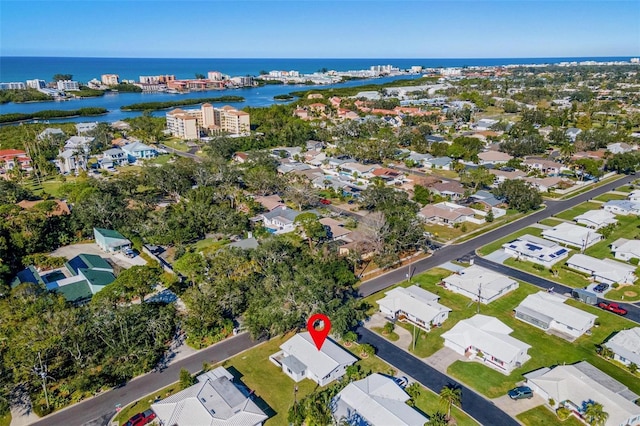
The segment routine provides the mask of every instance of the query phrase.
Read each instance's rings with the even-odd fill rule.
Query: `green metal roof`
[[[90,298],[93,294],[91,291],[89,284],[86,280],[82,280],[56,288],[52,291],[55,291],[63,295],[67,301],[73,302]]]
[[[94,286],[104,286],[111,283],[115,280],[114,274],[110,272],[97,270],[87,269],[82,268],[78,271],[89,281],[89,283]]]
[[[127,239],[122,234],[117,231],[113,230],[106,229],[100,228],[94,228],[94,232],[98,233],[104,237],[106,238],[121,239]]]

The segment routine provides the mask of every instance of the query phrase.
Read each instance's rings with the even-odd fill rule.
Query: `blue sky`
[[[640,1],[529,1],[511,0],[497,1],[364,1],[353,0],[331,1],[244,1],[240,0],[218,1],[149,0],[129,1],[64,1],[0,0],[0,56],[45,56],[254,58],[278,57],[285,58],[409,58],[631,56],[640,55]]]

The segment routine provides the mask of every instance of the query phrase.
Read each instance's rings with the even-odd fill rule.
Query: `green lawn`
[[[640,300],[640,285],[637,284],[629,286],[622,286],[617,289],[613,289],[609,290],[606,294],[606,298],[612,300],[628,302],[635,302]]]
[[[399,340],[399,335],[395,332],[388,333],[384,332],[384,328],[382,327],[372,327],[371,329],[382,336],[391,341],[395,341]]]
[[[522,380],[522,374],[544,367],[566,363],[571,364],[579,361],[586,360],[607,374],[626,385],[634,392],[640,392],[640,381],[627,371],[599,357],[595,351],[596,347],[609,337],[612,333],[621,329],[635,326],[632,322],[613,314],[605,312],[595,307],[571,300],[566,303],[599,316],[600,326],[592,328],[592,334],[582,336],[574,342],[569,342],[556,336],[550,335],[539,329],[516,319],[512,311],[526,296],[539,291],[536,287],[522,282],[516,291],[481,308],[480,312],[497,318],[514,330],[511,336],[532,346],[528,353],[531,359],[507,376],[477,362],[456,362],[449,367],[448,373],[488,397],[493,398],[503,395],[518,382]],[[469,317],[475,313],[475,308],[470,306],[467,310]],[[446,305],[446,301],[440,301]]]
[[[624,186],[623,186],[616,188],[616,191],[620,192],[624,192],[629,193],[635,189],[637,189],[637,187],[632,185],[626,185]]]
[[[610,249],[610,244],[620,238],[633,239],[638,236],[640,236],[640,228],[637,227],[639,223],[637,217],[633,216],[615,216],[618,221],[618,226],[616,226],[610,236],[605,240],[601,241],[586,249],[585,254],[601,259],[607,257],[613,259],[613,254]]]
[[[226,239],[221,240],[210,238],[200,240],[193,244],[193,248],[198,252],[202,251],[206,253],[214,252],[230,242],[230,240]]]
[[[12,418],[11,414],[10,412],[5,415],[0,416],[0,426],[9,426],[11,422]]]
[[[420,396],[415,400],[415,406],[428,415],[430,415],[438,411],[444,412],[444,409],[440,403],[440,397],[431,391],[423,388],[423,391]],[[458,426],[468,426],[479,425],[474,420],[461,410],[456,407],[452,407],[452,417],[455,419]]]
[[[538,223],[549,226],[554,227],[562,223],[563,223],[563,221],[555,218],[547,218],[542,220]]]
[[[486,223],[480,228],[472,232],[467,232],[462,236],[456,239],[456,242],[463,242],[473,238],[509,223],[519,219],[525,216],[525,215],[516,211],[512,209],[508,209],[506,215],[502,217],[495,220],[491,223]]]
[[[509,235],[501,239],[495,241],[477,250],[481,256],[485,256],[501,248],[504,243],[510,242],[516,239],[516,238],[525,234],[529,234],[535,236],[540,236],[543,229],[531,227],[527,227]]]
[[[546,406],[539,406],[518,415],[515,417],[527,426],[542,426],[555,425],[578,426],[585,425],[578,420],[573,415],[563,422],[551,411]]]
[[[185,142],[178,138],[174,138],[162,142],[162,144],[179,151],[186,152],[190,149]]]
[[[131,417],[136,414],[144,411],[150,408],[151,404],[156,396],[166,397],[180,391],[179,385],[177,382],[162,389],[152,393],[133,403],[123,408],[114,419],[120,425],[124,424]]]
[[[563,265],[564,262],[557,262],[556,267],[558,274],[556,277],[549,269],[538,270],[533,262],[521,261],[511,258],[504,261],[504,264],[530,273],[571,287],[578,288],[585,287],[592,282],[584,275],[576,271],[570,269]]]
[[[571,209],[562,212],[556,215],[557,218],[568,220],[573,220],[573,218],[590,210],[597,210],[601,208],[601,204],[597,203],[589,202],[585,202]]]
[[[425,231],[430,232],[437,240],[444,241],[448,241],[460,237],[464,235],[478,230],[484,226],[481,224],[466,223],[456,228],[442,225],[434,224],[429,224],[424,226]]]
[[[622,200],[627,198],[626,196],[619,194],[610,193],[606,193],[594,198],[594,200],[605,202],[612,200]]]

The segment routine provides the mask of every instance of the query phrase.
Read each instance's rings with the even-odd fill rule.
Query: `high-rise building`
[[[247,112],[239,111],[231,106],[227,106],[220,108],[214,108],[210,103],[205,103],[198,109],[185,110],[178,108],[171,111],[166,114],[167,128],[172,135],[185,139],[199,139],[201,132],[210,133],[227,133],[233,135],[247,135],[250,131],[250,116]]]
[[[57,89],[63,91],[78,91],[80,90],[78,81],[66,80],[59,80],[61,81],[57,81]]]
[[[112,85],[116,85],[120,83],[119,75],[115,74],[105,74],[101,76],[101,80],[102,84],[111,86]]]
[[[26,84],[28,88],[37,89],[42,89],[46,88],[46,83],[44,80],[34,79],[32,80],[28,80],[27,79]]]

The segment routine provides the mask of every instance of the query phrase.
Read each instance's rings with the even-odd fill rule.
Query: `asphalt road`
[[[408,273],[412,275],[424,272],[445,262],[460,258],[478,248],[537,222],[611,190],[635,180],[637,176],[625,176],[620,179],[589,191],[567,200],[561,201],[545,201],[546,208],[538,211],[524,218],[506,225],[463,243],[445,246],[429,257],[415,262],[408,266],[397,269],[379,277],[363,283],[359,286],[360,295],[365,297],[382,290],[392,285],[405,280]]]
[[[197,152],[197,149],[191,149],[187,152],[177,150],[168,146],[161,144],[159,146],[160,148],[165,150],[169,153],[176,154],[176,155],[192,159],[198,162],[202,162],[202,158],[195,155],[195,152]]]
[[[517,269],[504,265],[490,261],[480,257],[476,257],[473,262],[478,265],[492,270],[522,281],[535,285],[544,289],[549,289],[553,288],[555,293],[571,293],[572,288],[553,282],[532,274],[527,273]],[[636,304],[620,303],[618,304],[629,312],[624,317],[637,323],[640,323],[640,307]],[[607,301],[604,299],[598,298],[598,302]],[[612,315],[617,315],[613,313],[609,313]]]
[[[161,372],[151,373],[139,377],[129,382],[124,386],[101,394],[91,399],[73,405],[68,408],[46,417],[35,423],[35,425],[70,425],[104,425],[116,413],[115,408],[116,404],[126,405],[175,382],[179,379],[179,370],[185,368],[192,373],[202,370],[203,361],[212,364],[228,358],[237,354],[258,344],[258,342],[251,340],[248,333],[242,333],[212,346],[189,357],[176,362]]]
[[[377,350],[376,355],[398,369],[407,374],[437,394],[447,385],[459,386],[462,391],[462,397],[461,408],[483,425],[502,426],[518,425],[519,423],[489,401],[465,386],[453,380],[405,351],[390,343],[385,339],[362,327],[358,327],[357,332],[360,337],[359,342],[373,345]]]

